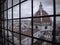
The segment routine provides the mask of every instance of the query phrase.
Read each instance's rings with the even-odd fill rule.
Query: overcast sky
[[[40,3],[41,2],[42,2],[43,8],[48,14],[53,14],[53,1],[51,0],[33,0],[33,10],[34,14],[38,11]],[[31,15],[31,0],[29,0],[21,4],[21,17],[30,17]],[[19,16],[19,6],[15,6],[17,7],[14,7],[13,11],[15,12],[13,12],[14,18],[18,18]],[[60,12],[60,0],[56,0],[56,10],[59,15]],[[11,18],[11,10],[9,10],[8,15],[9,13],[9,18]],[[19,0],[14,0],[14,4],[17,4]],[[9,6],[8,7],[12,6],[11,5],[11,0],[9,0]],[[58,17],[57,19],[59,19]]]

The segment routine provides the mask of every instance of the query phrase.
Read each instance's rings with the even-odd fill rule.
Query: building
[[[37,18],[40,16],[48,16],[48,14],[43,8],[43,6],[41,2],[40,3],[38,11],[34,14],[34,18],[35,16],[38,17],[33,19],[34,28],[36,28],[40,30],[42,34],[43,32],[44,34],[49,32],[50,33],[51,33],[53,29],[52,26],[52,19],[51,21],[50,17],[45,17]]]

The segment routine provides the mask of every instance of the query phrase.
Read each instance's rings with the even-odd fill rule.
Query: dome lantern
[[[40,5],[39,8],[42,9],[43,9],[43,6],[41,2],[40,1]]]

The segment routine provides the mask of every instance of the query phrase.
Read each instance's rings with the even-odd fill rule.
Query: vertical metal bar
[[[33,0],[31,0],[31,16],[32,14],[31,22],[32,28],[31,32],[32,36],[31,45],[33,45]]]
[[[20,41],[20,45],[21,45],[21,18],[20,20],[21,16],[21,4],[19,4],[19,31],[20,35],[19,33]],[[18,1],[21,2],[21,0]]]
[[[9,41],[9,37],[8,26],[8,9],[7,12],[7,16],[6,14],[7,18],[7,38]],[[8,8],[8,0],[7,1],[6,6],[7,4],[7,10]],[[9,42],[7,40],[7,45],[9,45]]]
[[[4,41],[3,45],[5,45],[5,30],[3,29],[3,34],[4,36],[3,35],[4,39],[3,41]],[[3,27],[4,28],[5,28],[5,24],[4,17],[4,12],[1,12],[3,13]],[[4,11],[4,2],[3,4],[3,11]]]
[[[14,45],[14,39],[13,28],[13,6],[12,9],[12,39],[13,45]],[[13,5],[13,0],[12,1],[12,7]]]
[[[2,36],[2,19],[1,21],[2,17],[2,13],[0,13],[0,37],[1,35],[0,40],[0,45],[3,45],[3,38],[1,38]],[[0,10],[1,12],[2,8],[1,6],[3,5],[0,5]],[[0,1],[0,3],[1,3],[1,2]],[[2,42],[2,43],[1,44],[1,42]]]
[[[53,29],[52,36],[53,34],[52,41],[55,42],[56,40],[56,0],[53,0],[53,15],[54,13],[53,22]],[[54,42],[53,45],[55,45]]]

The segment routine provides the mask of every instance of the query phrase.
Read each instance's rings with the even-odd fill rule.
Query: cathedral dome
[[[39,10],[36,12],[34,16],[38,17],[39,16],[47,16],[48,14],[44,9],[43,11],[42,4],[40,2]],[[50,22],[50,18],[48,17],[44,17],[42,18],[35,18],[34,17],[33,22],[40,22],[38,23],[43,22],[47,22],[45,23]]]
[[[35,14],[35,16],[41,16],[41,13],[39,9]],[[42,16],[45,16],[49,14],[44,10],[42,10]]]

